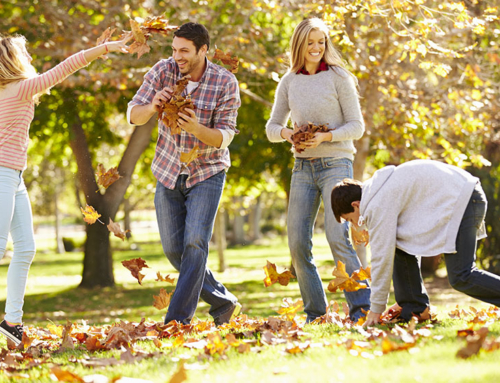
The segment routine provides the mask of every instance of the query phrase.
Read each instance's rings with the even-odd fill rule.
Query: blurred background
[[[500,228],[496,224],[500,216],[500,107],[498,94],[500,74],[498,1],[475,1],[377,0],[357,1],[253,0],[171,1],[11,0],[0,4],[0,33],[25,35],[38,72],[45,71],[79,50],[91,48],[106,27],[116,28],[115,39],[122,30],[130,30],[129,19],[141,21],[153,16],[163,16],[172,26],[191,21],[202,23],[209,29],[212,39],[208,57],[213,57],[216,47],[239,57],[238,73],[242,102],[238,117],[239,133],[230,146],[232,162],[217,219],[213,248],[217,250],[219,272],[225,269],[224,252],[227,247],[257,244],[275,237],[286,238],[286,212],[293,157],[288,143],[270,144],[265,136],[265,125],[270,113],[277,84],[287,69],[289,41],[294,28],[303,18],[315,16],[324,19],[331,28],[331,38],[359,82],[359,94],[367,132],[357,143],[355,178],[366,179],[378,168],[419,158],[441,160],[464,168],[480,178],[489,200],[487,219],[488,238],[479,243],[478,261],[483,268],[500,274]],[[115,283],[112,262],[114,250],[139,248],[139,242],[159,242],[153,203],[156,182],[150,170],[157,134],[155,120],[140,128],[128,125],[125,118],[127,105],[141,84],[145,73],[160,59],[171,56],[171,36],[154,35],[148,40],[152,50],[141,57],[110,54],[108,59],[98,60],[70,77],[42,97],[31,126],[28,167],[24,174],[32,204],[39,252],[83,252],[82,287],[111,286]],[[132,232],[127,242],[111,241],[105,225],[85,225],[79,210],[87,204]],[[106,190],[97,190],[94,175],[98,162],[108,168],[118,166],[123,178]],[[314,231],[323,233],[321,211]],[[438,261],[428,261],[430,271],[437,269]]]

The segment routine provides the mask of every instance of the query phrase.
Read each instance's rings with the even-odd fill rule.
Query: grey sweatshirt
[[[423,256],[432,256],[444,253],[456,253],[456,238],[462,218],[478,179],[462,169],[436,161],[426,160],[414,160],[398,166],[388,166],[375,172],[374,176],[363,184],[360,208],[360,215],[364,217],[370,235],[372,276],[371,295],[371,312],[382,313],[386,306],[392,277],[395,248],[399,248],[409,254]]]
[[[294,152],[296,158],[317,157],[338,157],[354,159],[355,148],[352,140],[361,138],[364,132],[364,123],[354,81],[346,70],[336,67],[330,67],[329,71],[323,71],[313,75],[298,74],[289,72],[283,76],[278,86],[270,119],[266,125],[267,138],[272,142],[282,142],[281,131],[287,124],[288,120],[291,114],[292,124],[302,125],[310,122],[317,125],[324,124],[332,129],[332,142],[322,142],[317,148],[307,149],[300,153]]]

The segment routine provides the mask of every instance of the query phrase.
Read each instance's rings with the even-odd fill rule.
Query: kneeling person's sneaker
[[[4,335],[9,339],[14,342],[16,346],[20,344],[22,342],[23,334],[23,327],[21,323],[21,325],[17,325],[11,326],[4,320],[0,323],[0,332]]]
[[[217,318],[214,319],[216,326],[220,326],[226,323],[228,323],[233,319],[239,315],[241,308],[242,307],[240,303],[236,302],[232,309],[233,310],[228,310],[228,311]]]

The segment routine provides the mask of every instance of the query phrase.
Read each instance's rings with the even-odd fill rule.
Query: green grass
[[[298,355],[285,354],[285,344],[269,347],[264,347],[258,352],[239,354],[234,348],[221,357],[199,358],[203,351],[184,348],[161,348],[162,354],[133,364],[127,364],[97,369],[87,368],[70,360],[84,358],[87,353],[83,347],[53,356],[50,360],[81,376],[99,374],[112,378],[122,376],[151,380],[155,382],[167,382],[178,367],[178,359],[186,359],[189,382],[338,382],[360,380],[371,382],[421,381],[434,382],[473,382],[492,381],[500,376],[497,365],[500,351],[488,353],[483,352],[469,360],[456,359],[455,354],[465,341],[456,338],[456,330],[468,327],[465,321],[448,319],[447,312],[457,304],[465,308],[470,304],[480,308],[488,306],[446,289],[440,289],[438,284],[430,280],[431,300],[441,320],[432,330],[432,336],[441,335],[442,339],[426,338],[420,340],[416,348],[367,359],[359,356],[352,356],[341,342],[348,338],[361,339],[359,334],[331,325],[307,325],[301,342],[308,340],[318,347],[312,347]],[[31,268],[24,306],[26,324],[44,328],[50,323],[64,324],[68,320],[79,324],[84,319],[95,325],[109,324],[122,320],[138,322],[143,317],[155,321],[162,321],[165,313],[157,310],[152,306],[153,298],[162,287],[172,291],[171,285],[154,281],[157,273],[177,275],[164,256],[156,236],[149,235],[137,250],[128,250],[128,242],[114,241],[114,258],[116,287],[83,291],[77,288],[81,278],[83,253],[55,254],[51,252],[39,252]],[[276,314],[284,297],[296,299],[300,296],[297,282],[293,281],[286,287],[275,284],[266,289],[262,281],[264,277],[263,267],[267,260],[277,264],[279,272],[290,265],[287,243],[278,237],[264,244],[232,248],[226,251],[227,270],[223,273],[215,272],[216,276],[238,297],[243,306],[243,312],[251,317],[266,317]],[[325,286],[330,280],[334,263],[323,235],[314,238],[315,259]],[[138,257],[145,259],[150,267],[141,287],[122,265],[120,261]],[[49,382],[49,364],[22,372],[31,378],[14,380]],[[5,305],[7,264],[4,260],[0,267],[0,307]],[[196,315],[200,319],[210,319],[207,304],[200,302]],[[148,352],[159,352],[153,342],[138,342],[136,347]],[[89,355],[101,358],[119,358],[120,351],[116,350]],[[211,252],[208,263],[212,270],[218,270],[217,254]],[[492,336],[500,336],[500,325],[497,321],[489,327]],[[328,298],[340,302],[344,300],[343,294],[327,294]],[[5,372],[0,372],[0,382],[10,381]],[[6,347],[2,336],[0,347]],[[174,340],[163,340],[166,345]]]

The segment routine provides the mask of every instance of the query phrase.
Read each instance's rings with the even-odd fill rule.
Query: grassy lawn
[[[348,350],[344,343],[348,339],[366,340],[358,332],[333,325],[307,325],[298,343],[308,342],[312,346],[302,353],[290,354],[285,352],[286,343],[257,348],[252,352],[241,354],[234,349],[208,357],[200,350],[171,346],[176,338],[162,339],[163,345],[160,349],[150,341],[140,341],[133,347],[149,353],[162,353],[138,362],[100,368],[89,368],[73,361],[87,356],[103,358],[120,358],[121,350],[88,353],[84,346],[52,356],[51,361],[80,376],[101,374],[111,379],[120,376],[138,378],[156,382],[167,382],[178,367],[180,359],[186,361],[187,377],[190,382],[306,382],[316,381],[337,382],[357,380],[373,382],[419,381],[438,382],[472,382],[491,381],[500,376],[497,366],[500,351],[488,352],[481,351],[479,355],[467,360],[457,359],[454,354],[466,343],[463,339],[457,339],[457,330],[467,327],[467,320],[449,318],[448,312],[458,304],[466,310],[470,304],[479,309],[489,306],[455,293],[439,280],[429,280],[429,292],[440,321],[431,328],[432,336],[420,339],[416,346],[407,351],[401,351],[380,355],[373,350],[380,350],[380,346],[374,346],[362,357]],[[164,282],[155,282],[156,272],[178,276],[164,256],[157,238],[152,236],[144,243],[137,243],[138,249],[129,251],[128,244],[116,241],[114,256],[116,287],[91,290],[77,289],[82,269],[82,253],[55,254],[48,251],[39,251],[30,272],[24,308],[24,322],[29,325],[45,328],[50,324],[79,323],[84,320],[93,325],[105,325],[121,321],[139,322],[142,317],[151,321],[162,322],[165,312],[152,307],[153,295],[158,295],[160,287],[170,291],[174,288]],[[251,318],[265,318],[276,315],[283,298],[301,298],[297,282],[293,281],[286,287],[276,284],[265,289],[263,267],[268,260],[276,264],[281,272],[290,263],[287,245],[280,237],[261,244],[228,249],[226,253],[227,271],[215,275],[239,298],[243,306],[243,312]],[[314,253],[325,287],[331,279],[331,272],[334,266],[328,245],[322,235],[314,238]],[[147,273],[141,287],[120,261],[142,257],[150,268],[142,270]],[[20,376],[14,381],[31,381],[50,382],[50,363],[23,372],[30,378]],[[7,264],[5,260],[0,265],[0,292],[1,308],[5,305]],[[199,320],[210,319],[207,304],[200,302],[196,315]],[[489,326],[491,340],[500,335],[500,324],[496,321]],[[217,270],[217,254],[210,253],[209,264],[211,270]],[[327,294],[328,298],[341,303],[344,299],[342,293]],[[8,375],[0,371],[0,382],[10,381]],[[6,347],[5,339],[1,336],[0,347]],[[197,334],[202,340],[207,335]],[[302,323],[303,316],[296,321]]]

